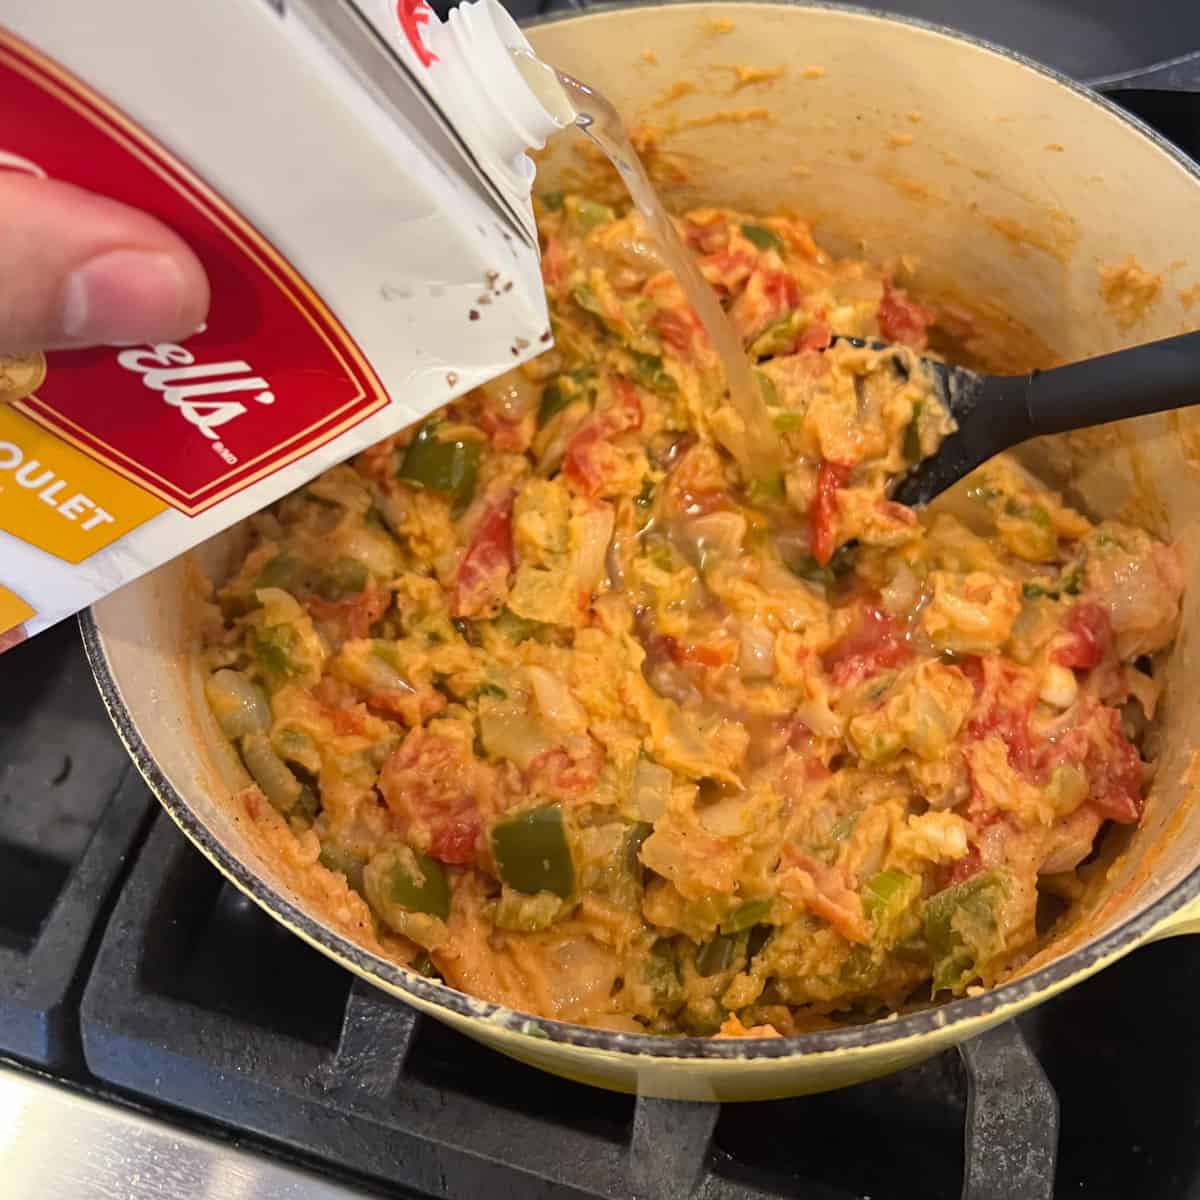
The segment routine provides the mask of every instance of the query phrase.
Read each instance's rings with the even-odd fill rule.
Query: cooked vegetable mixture
[[[955,501],[919,515],[885,499],[886,482],[935,448],[951,426],[917,358],[937,317],[865,263],[829,259],[798,220],[696,210],[680,225],[753,357],[786,464],[781,478],[743,479],[721,447],[732,416],[710,344],[636,218],[576,196],[545,196],[539,212],[555,346],[531,363],[328,473],[253,521],[253,545],[223,590],[209,643],[208,701],[253,781],[238,800],[281,858],[318,884],[327,909],[372,947],[471,994],[537,1014],[616,1029],[729,1036],[786,1035],[995,982],[1033,951],[1040,891],[1068,898],[1105,822],[1137,823],[1149,769],[1137,749],[1160,691],[1153,668],[1175,632],[1182,580],[1174,551],[1135,527],[1087,519],[1006,459],[988,464]]]

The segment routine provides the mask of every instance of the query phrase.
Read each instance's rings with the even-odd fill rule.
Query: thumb
[[[119,342],[174,340],[194,332],[208,314],[209,290],[202,264],[182,239],[153,217],[69,184],[0,171],[0,352],[9,354]]]

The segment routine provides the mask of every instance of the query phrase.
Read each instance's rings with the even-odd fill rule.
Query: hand
[[[0,353],[11,354],[121,342],[174,341],[189,335],[205,320],[209,302],[209,286],[201,262],[179,236],[148,215],[66,183],[0,171]]]

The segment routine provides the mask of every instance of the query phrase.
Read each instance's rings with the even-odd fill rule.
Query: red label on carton
[[[199,256],[211,281],[212,301],[207,325],[183,343],[48,353],[46,375],[35,392],[15,404],[27,416],[185,514],[198,514],[343,433],[389,403],[381,383],[341,324],[282,256],[209,187],[134,124],[72,76],[0,28],[0,115],[0,170],[17,170],[73,183],[151,213],[180,234]]]

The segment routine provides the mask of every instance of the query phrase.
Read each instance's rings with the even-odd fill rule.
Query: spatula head
[[[1009,381],[1000,378],[981,375],[965,368],[955,367],[923,357],[921,363],[931,379],[937,398],[955,422],[956,430],[945,438],[936,452],[915,465],[905,474],[897,478],[890,490],[891,498],[902,504],[917,506],[927,503],[993,455],[1013,444],[1002,415],[1003,406],[992,409],[987,397]],[[909,350],[878,341],[839,337],[834,340],[884,353],[894,351],[894,367],[908,375]]]

